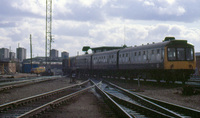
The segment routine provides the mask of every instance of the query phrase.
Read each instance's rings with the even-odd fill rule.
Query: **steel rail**
[[[134,111],[136,111],[143,114],[140,115],[144,115],[148,117],[157,118],[170,118],[171,116],[164,114],[155,110],[153,110],[144,106],[137,104],[121,99],[121,98],[114,95],[110,93],[106,92],[110,97],[111,95],[111,99],[112,98],[119,104],[121,104],[133,110]],[[134,114],[133,115],[134,117]]]
[[[50,102],[41,106],[30,111],[25,113],[26,114],[23,114],[16,118],[23,118],[32,117],[36,115],[36,116],[39,115],[40,115],[46,111],[49,111],[47,110],[52,109],[61,105],[64,103],[66,103],[68,100],[78,96],[79,95],[85,92],[94,87],[94,85],[91,86],[84,89],[73,93],[57,99],[52,101],[53,102]]]
[[[164,101],[153,98],[143,95],[142,95],[138,93],[135,93],[138,95],[148,100],[160,105],[169,109],[172,110],[179,112],[183,114],[191,116],[193,118],[199,118],[200,116],[200,111],[198,110],[197,110],[190,108],[182,106],[175,104],[174,104]]]
[[[35,83],[39,83],[40,82],[52,80],[56,79],[57,78],[48,77],[48,78],[34,79],[28,80],[18,81],[12,82],[4,83],[0,85],[0,91],[7,90],[15,87],[19,87],[32,84]]]
[[[115,112],[117,114],[121,117],[124,118],[132,118],[132,116],[130,115],[119,105],[108,95],[102,90],[98,87],[98,84],[96,84],[91,80],[95,86],[95,91],[101,95],[106,103],[108,104],[110,108],[112,108]]]
[[[136,101],[145,106],[152,107],[151,109],[154,109],[167,115],[169,115],[173,117],[179,118],[183,118],[182,117],[181,115],[174,112],[166,108],[161,106],[146,99],[136,94],[134,94],[134,93],[127,90],[112,83],[104,81],[105,82],[111,86],[112,86],[120,90],[125,94],[133,99],[137,99]]]
[[[18,106],[34,101],[39,99],[42,98],[58,93],[66,89],[67,89],[79,86],[88,82],[90,81],[88,80],[82,83],[76,84],[62,88],[58,89],[48,92],[33,96],[29,97],[14,101],[0,105],[0,113],[4,111],[8,111],[6,110],[11,109]]]

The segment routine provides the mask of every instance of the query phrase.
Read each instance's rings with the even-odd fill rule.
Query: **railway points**
[[[170,116],[166,116],[169,117],[190,117],[195,118],[199,117],[200,113],[200,111],[189,108],[174,104],[161,101],[148,97],[143,96],[139,94],[134,93],[136,92],[131,92],[116,85],[111,83],[106,82],[106,85],[103,86],[108,86],[108,84],[110,89],[111,87],[111,90],[114,90],[119,92],[108,92],[108,93],[113,95],[111,96],[117,96],[122,99],[123,98],[122,96],[124,95],[115,94],[121,92],[122,92],[126,95],[128,95],[128,97],[125,97],[126,101],[132,102],[137,104],[138,100],[140,105],[141,104],[145,106],[147,105],[147,101],[148,103],[148,108],[154,108],[153,109]],[[130,100],[137,98],[136,102]],[[127,101],[127,99],[129,96],[130,98]],[[156,105],[154,106],[152,107],[152,105]],[[115,93],[113,94],[111,93]],[[150,104],[150,107],[149,106]]]
[[[142,107],[137,104],[135,104],[123,102],[120,100],[122,97],[117,98],[113,96],[113,93],[117,94],[114,91],[115,88],[109,87],[104,86],[104,81],[102,84],[101,79],[93,79],[96,84],[101,88],[103,85],[104,90],[101,90],[102,92],[97,92],[98,91],[96,87],[94,88],[96,89],[91,89],[88,91],[92,91],[95,96],[103,102],[104,103],[100,103],[105,105],[102,106],[108,106],[110,105],[108,104],[112,104],[111,106],[115,106],[116,107],[110,107],[109,113],[108,112],[106,116],[105,113],[107,111],[102,110],[102,114],[104,114],[107,118],[110,114],[113,117],[117,117],[120,112],[120,115],[123,111],[123,114],[127,114],[128,113],[129,115],[125,117],[135,116],[145,116],[152,117],[159,116],[154,114],[159,114],[163,116],[164,117],[168,117],[168,115],[161,113],[162,109],[161,111],[152,112],[156,110],[149,110],[151,109],[143,106]],[[74,113],[76,113],[75,109],[76,110],[78,110],[80,106],[84,104],[86,108],[87,107],[91,107],[91,105],[87,101],[88,105],[85,104],[80,102],[80,100],[84,100],[82,102],[87,98],[82,96],[87,95],[90,93],[85,93],[81,95],[80,96],[73,99],[72,98],[72,102],[70,101],[66,102],[68,103],[63,102],[63,104],[59,103],[56,105],[54,106],[63,114],[57,115],[59,116],[62,115],[66,114],[61,112],[66,112],[66,109],[72,108],[74,102],[75,104],[77,100],[79,104],[79,105],[73,107],[74,109]],[[41,115],[39,116],[45,115],[43,116],[47,116],[52,113],[55,113],[59,114],[58,112],[54,111],[56,109],[51,109],[49,112],[49,110],[45,110],[45,112],[39,113],[42,111],[35,110]],[[70,79],[68,78],[59,79],[59,80],[62,81],[68,80],[68,86],[71,85],[72,85],[72,83],[70,83]],[[77,87],[71,89],[77,90],[80,89],[87,87],[87,85],[81,85],[82,86],[77,88]],[[132,109],[133,108],[125,107],[126,105],[131,106],[138,109],[134,111],[130,109]],[[108,101],[108,98],[103,98],[106,96],[110,96],[111,100]],[[142,113],[142,112],[138,114],[139,111],[146,111],[146,114]],[[91,115],[87,115],[81,114],[83,118],[83,116],[89,116]],[[104,97],[101,96],[102,93],[108,95],[103,95]],[[127,98],[125,97],[126,100],[131,99],[127,97]],[[57,116],[56,114],[52,115],[55,116]],[[187,116],[183,114],[182,116]],[[118,106],[121,106],[119,109]],[[96,90],[96,92],[95,93],[94,90]],[[46,107],[43,109],[47,109]],[[73,116],[73,112],[71,115]],[[95,107],[99,108],[98,106]],[[79,81],[81,80],[76,80]],[[115,103],[115,105],[113,104],[114,103]],[[99,115],[101,116],[100,113]],[[60,97],[59,99],[61,99]],[[107,103],[108,105],[106,105]],[[122,116],[124,117],[126,116]],[[109,93],[110,92],[112,93]],[[122,102],[119,102],[120,101]],[[113,112],[110,112],[111,111]]]

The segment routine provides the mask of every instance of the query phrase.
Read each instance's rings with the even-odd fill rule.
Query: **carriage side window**
[[[185,60],[185,49],[183,48],[177,48],[177,60]]]
[[[135,56],[137,56],[137,52],[135,52]]]
[[[193,48],[186,48],[186,60],[194,60],[194,57],[193,59],[194,56],[193,57],[194,54]]]
[[[140,51],[138,55],[139,55],[140,57],[141,53]]]
[[[143,51],[143,55],[145,55],[145,51]]]
[[[147,53],[144,51],[143,52],[143,59],[146,60],[147,59],[145,54]]]
[[[152,54],[154,54],[154,50],[152,50]]]
[[[160,54],[160,50],[158,48],[157,50],[157,54]]]
[[[176,60],[176,52],[175,48],[168,48],[168,60],[172,61],[175,60]]]

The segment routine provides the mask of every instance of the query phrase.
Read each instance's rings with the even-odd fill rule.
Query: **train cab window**
[[[168,60],[172,61],[175,60],[176,60],[176,52],[175,48],[168,48]]]
[[[185,60],[185,49],[183,48],[177,48],[177,60]]]
[[[186,48],[186,60],[190,61],[188,60],[194,60],[194,55],[193,57],[194,53],[194,52],[193,48]]]

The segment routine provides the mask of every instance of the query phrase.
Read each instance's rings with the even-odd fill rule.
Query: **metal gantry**
[[[45,53],[46,61],[46,65],[47,67],[48,55],[50,58],[50,53],[52,40],[52,36],[51,32],[52,28],[52,0],[46,0],[46,38]]]

